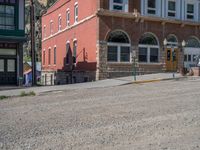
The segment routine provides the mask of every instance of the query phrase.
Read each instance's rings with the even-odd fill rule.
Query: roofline
[[[54,4],[47,9],[47,12],[42,16],[46,16],[52,13],[58,9],[62,7],[66,4],[72,0],[68,0],[62,4],[60,5],[62,6],[60,6],[54,10],[51,11],[49,10],[61,0],[57,0]],[[51,12],[48,12],[49,11]]]

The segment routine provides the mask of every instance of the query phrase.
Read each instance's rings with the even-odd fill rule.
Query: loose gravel
[[[15,150],[27,149],[50,150],[132,150],[200,150],[200,81],[165,81],[161,82],[142,84],[136,84],[106,88],[87,89],[63,91],[48,93],[39,96],[19,98],[13,98],[0,101],[0,149],[4,150],[8,149]]]

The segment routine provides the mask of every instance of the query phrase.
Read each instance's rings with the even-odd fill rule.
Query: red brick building
[[[200,54],[200,23],[200,2],[197,0],[111,0],[58,0],[47,12],[42,18],[43,35],[42,42],[42,70],[43,84],[61,84],[81,82],[131,75],[133,68],[133,57],[136,57],[139,63],[138,68],[138,73],[154,73],[158,72],[179,70],[184,67],[188,68],[195,64],[195,56]]]

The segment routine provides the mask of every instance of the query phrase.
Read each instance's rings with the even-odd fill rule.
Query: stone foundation
[[[75,71],[71,72],[57,71],[42,71],[42,85],[57,85],[72,84],[77,83],[88,82],[95,81],[95,76],[96,72],[88,71]]]

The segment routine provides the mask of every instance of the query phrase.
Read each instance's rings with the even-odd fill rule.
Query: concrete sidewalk
[[[82,89],[97,88],[110,87],[117,86],[134,83],[134,77],[132,76],[128,76],[130,77],[125,77],[119,78],[102,80],[93,82],[82,83],[74,84],[63,85],[55,86],[47,86],[35,87],[31,87],[9,90],[0,91],[0,96],[16,96],[20,95],[21,92],[28,92],[33,91],[38,95],[42,94],[43,93],[54,91],[60,91],[69,90]],[[172,75],[172,73],[160,73],[156,74],[152,74],[137,76],[137,82],[135,83],[139,83],[152,82],[156,81],[169,80],[174,79]],[[175,74],[175,79],[178,79],[183,77],[179,74]]]

